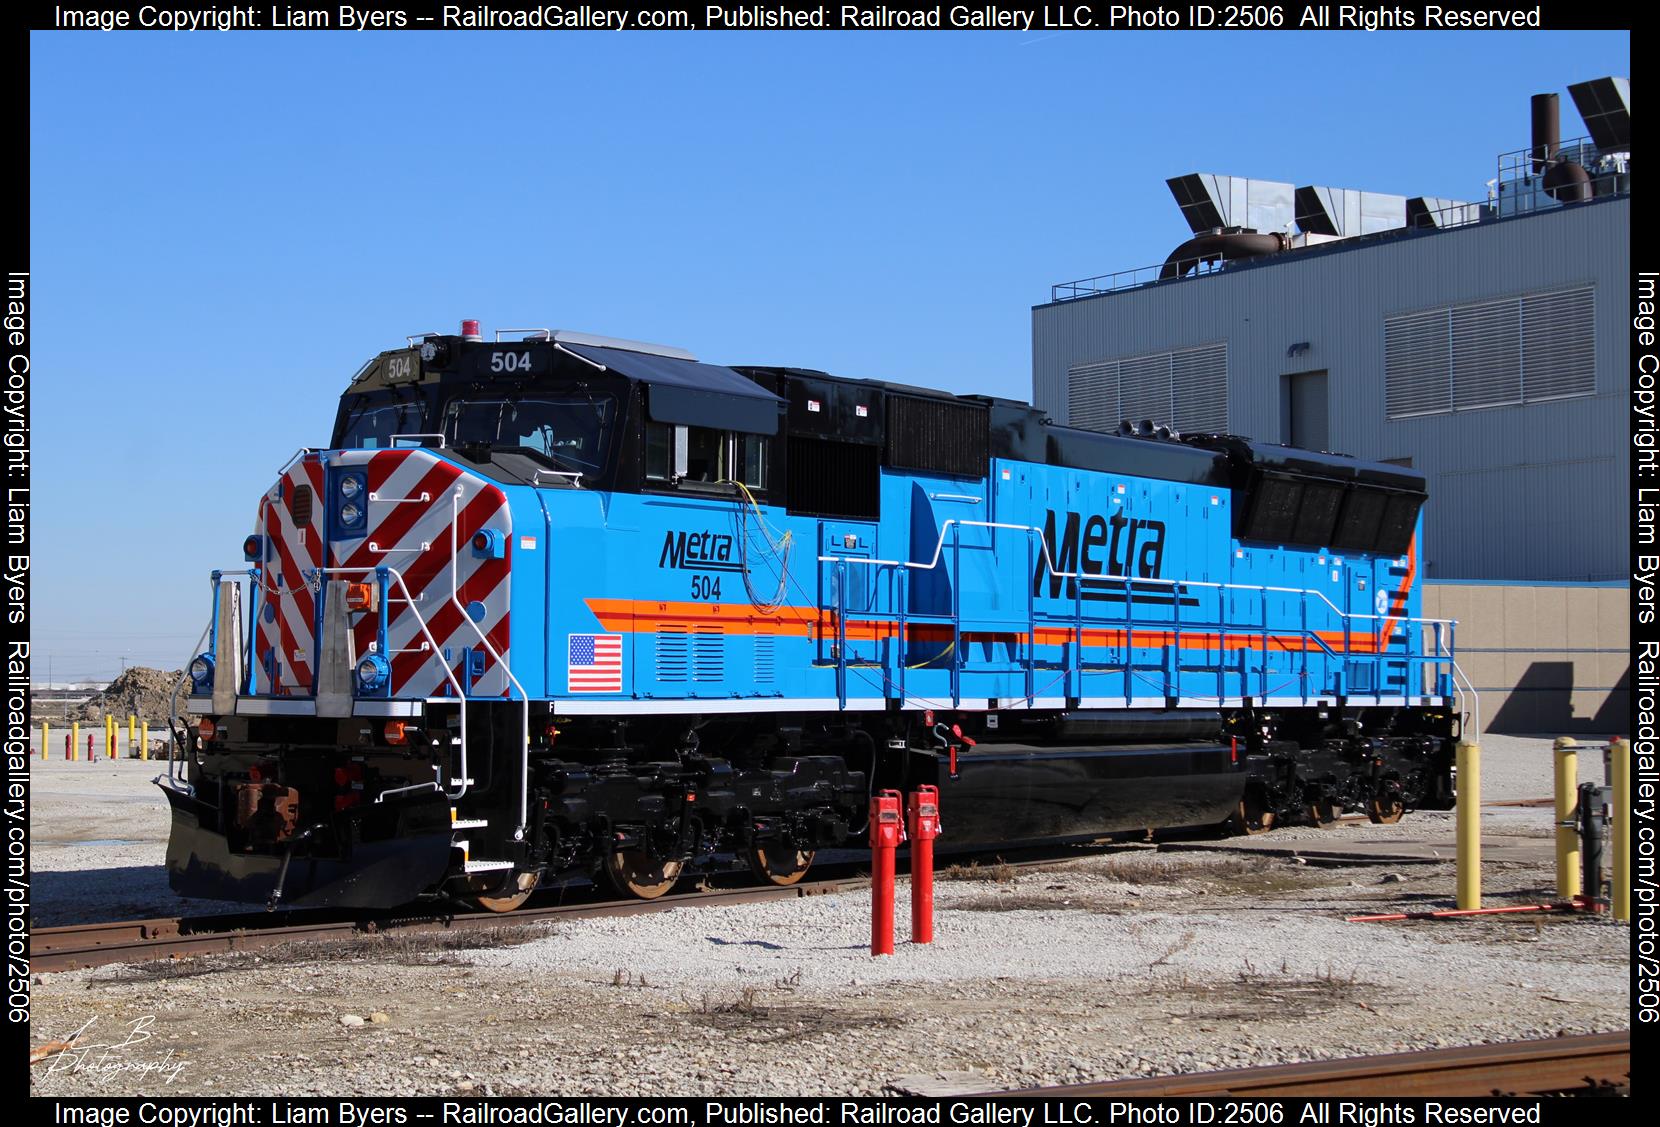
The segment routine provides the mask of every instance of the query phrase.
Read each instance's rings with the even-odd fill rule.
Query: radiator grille
[[[786,507],[793,514],[869,519],[878,519],[880,507],[880,447],[798,436],[791,436],[788,443]]]
[[[965,403],[890,395],[887,399],[886,462],[891,467],[963,477],[983,477],[988,473],[989,455],[988,411],[984,407]]]

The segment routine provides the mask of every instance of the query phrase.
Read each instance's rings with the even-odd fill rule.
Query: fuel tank
[[[1024,744],[981,745],[958,752],[954,779],[949,756],[940,755],[937,770],[944,835],[938,845],[951,849],[1054,840],[1081,840],[1154,828],[1198,827],[1222,822],[1237,810],[1247,777],[1228,744],[1206,743],[1047,746]]]

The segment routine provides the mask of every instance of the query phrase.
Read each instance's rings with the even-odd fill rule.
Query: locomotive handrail
[[[459,545],[458,539],[459,501],[464,489],[458,485],[452,492],[452,520],[450,524],[452,557],[450,569],[451,587],[451,601],[514,688],[518,690],[522,705],[523,720],[522,729],[521,779],[519,820],[514,835],[514,840],[523,841],[528,825],[528,763],[530,747],[530,715],[528,694],[502,656],[492,644],[473,617],[459,601],[458,582]],[[466,707],[464,699],[461,708],[464,714]]]
[[[185,663],[179,678],[175,683],[170,700],[169,723],[169,746],[167,778],[169,786],[178,790],[175,752],[181,750],[176,746],[180,743],[177,728],[177,698],[179,690],[190,676],[190,666],[201,652],[212,628],[212,618],[203,630]],[[183,792],[193,795],[194,789],[187,779],[183,783]],[[163,776],[158,775],[154,781],[159,785]]]
[[[1376,621],[1457,624],[1455,619],[1410,618],[1406,616],[1362,614],[1340,610],[1320,591],[1269,585],[1234,584],[1195,580],[1178,580],[1155,577],[1137,577],[1055,571],[1045,532],[1039,527],[1002,522],[972,521],[950,518],[941,524],[941,532],[932,559],[926,563],[849,556],[821,555],[818,562],[843,562],[873,566],[889,566],[931,571],[939,565],[945,545],[946,531],[953,525],[1022,531],[1036,535],[1043,550],[1046,574],[1055,578],[1102,582],[1114,580],[1170,586],[1189,586],[1228,590],[1291,594],[1313,597],[1325,603],[1338,618]]]
[[[1387,614],[1368,614],[1341,610],[1322,592],[1300,588],[1116,575],[1100,575],[1056,570],[1045,530],[1032,525],[951,518],[943,521],[932,557],[926,562],[908,561],[826,554],[818,557],[820,563],[836,563],[838,576],[844,575],[847,563],[878,568],[932,570],[940,567],[949,533],[954,553],[960,551],[959,527],[976,527],[1023,532],[1038,539],[1047,576],[1075,581],[1075,593],[1086,583],[1117,583],[1124,588],[1126,631],[1133,622],[1134,584],[1145,584],[1178,590],[1197,588],[1214,590],[1219,594],[1216,623],[1182,621],[1179,604],[1174,605],[1170,627],[1179,640],[1182,629],[1226,632],[1231,627],[1220,598],[1224,592],[1247,592],[1256,594],[1262,605],[1261,627],[1266,648],[1269,617],[1267,601],[1270,594],[1296,595],[1304,620],[1296,632],[1304,645],[1300,679],[1306,699],[1309,642],[1331,659],[1348,661],[1354,657],[1350,624],[1358,622],[1384,622],[1410,628],[1435,627],[1434,653],[1403,654],[1387,658],[1392,662],[1404,662],[1409,669],[1416,665],[1450,666],[1454,674],[1453,685],[1462,713],[1465,688],[1475,697],[1475,718],[1480,731],[1479,697],[1454,657],[1451,638],[1458,620]],[[1323,603],[1342,625],[1345,643],[1341,655],[1308,625],[1307,601],[1311,597]],[[953,608],[949,615],[935,616],[953,626],[952,690],[953,700],[958,696],[958,674],[961,667],[959,610],[955,604],[956,584],[952,584]],[[838,671],[846,662],[844,630],[838,625],[836,642]],[[1035,647],[1037,611],[1028,604],[1029,644]],[[845,582],[837,581],[836,611],[839,624],[844,615],[841,592]],[[1083,625],[1080,606],[1074,615],[1078,647],[1082,647]],[[860,612],[905,621],[908,611]],[[1031,694],[1033,656],[1029,655],[1021,661],[1027,668],[1028,698]],[[1442,626],[1449,627],[1447,650],[1442,650],[1440,635]],[[1264,693],[1268,671],[1265,657],[1262,670]],[[1384,655],[1375,648],[1369,656],[1382,661]],[[1126,655],[1125,674],[1131,673],[1130,659]],[[1394,637],[1394,625],[1387,630],[1387,638]],[[928,615],[909,615],[913,618],[927,619]],[[846,691],[838,684],[838,698]],[[905,695],[902,673],[900,692]],[[1047,614],[1045,619],[1060,619]],[[1419,648],[1424,648],[1420,635]]]
[[[418,626],[430,645],[435,656],[441,652],[404,582],[403,576],[396,568],[383,564],[354,568],[335,567],[314,569],[314,574],[320,575],[335,574],[360,575],[385,571],[390,578],[396,582]],[[471,782],[468,765],[466,732],[467,724],[466,693],[447,662],[442,662],[441,666],[448,681],[455,690],[459,701],[461,739],[460,790],[446,793],[453,801],[465,797]]]
[[[540,485],[539,477],[545,475],[561,478],[569,478],[573,487],[580,488],[584,473],[580,471],[567,471],[537,468],[532,475],[531,484],[534,488]]]
[[[315,448],[304,447],[302,446],[283,463],[276,475],[279,479],[285,475],[295,462],[308,454],[316,452]]]

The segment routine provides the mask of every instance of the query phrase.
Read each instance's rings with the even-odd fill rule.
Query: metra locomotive
[[[365,363],[343,396],[329,449],[297,452],[261,501],[244,568],[217,572],[206,646],[189,667],[188,710],[202,717],[162,781],[172,807],[171,883],[185,895],[299,905],[388,906],[435,894],[508,909],[540,882],[586,872],[643,898],[663,894],[686,872],[745,860],[763,880],[799,881],[818,850],[861,836],[872,790],[938,784],[952,845],[1067,839],[1227,821],[1254,832],[1289,814],[1329,823],[1344,808],[1384,821],[1451,799],[1451,749],[1461,722],[1449,624],[1420,619],[1416,537],[1425,481],[1411,470],[1222,436],[1104,435],[1054,425],[1028,405],[793,369],[713,366],[672,348],[539,329],[487,343],[470,321],[459,335],[425,335]]]

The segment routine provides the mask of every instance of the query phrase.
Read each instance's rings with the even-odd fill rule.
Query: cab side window
[[[770,457],[769,441],[766,437],[695,426],[663,424],[654,421],[646,423],[644,449],[644,472],[648,482],[695,490],[731,490],[735,481],[755,490],[767,489]]]

